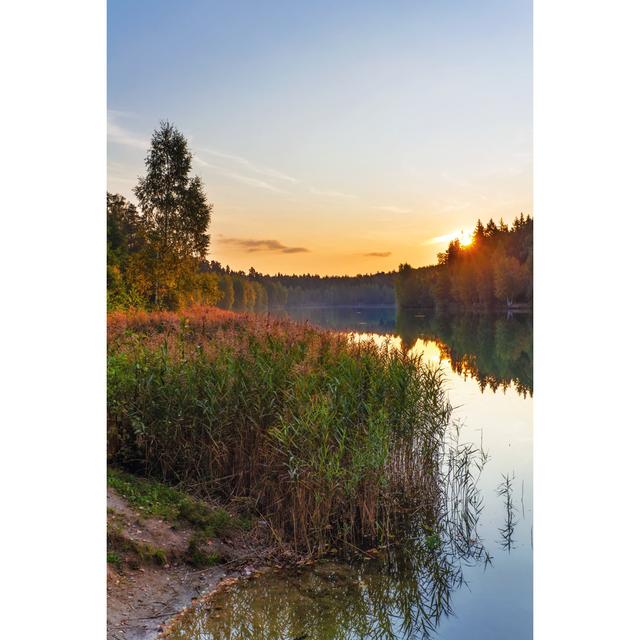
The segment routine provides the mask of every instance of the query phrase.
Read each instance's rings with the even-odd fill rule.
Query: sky
[[[212,209],[210,257],[236,270],[254,268],[263,273],[357,274],[392,270],[405,261],[414,266],[432,265],[454,235],[471,230],[478,218],[511,221],[521,212],[532,215],[532,9],[530,0],[402,0],[390,1],[208,0],[108,0],[108,189],[136,202],[132,189],[141,175],[152,132],[162,120],[170,120],[187,137],[193,156],[192,172],[202,177]]]

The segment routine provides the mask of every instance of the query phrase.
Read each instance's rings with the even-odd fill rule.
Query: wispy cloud
[[[258,167],[246,159],[236,156],[206,149],[201,150],[196,148],[193,157],[195,163],[212,170],[221,175],[249,186],[281,194],[288,194],[285,190],[265,180],[241,173],[233,169],[208,162],[202,158],[202,153],[208,153],[223,159],[231,160],[235,163],[243,166],[255,173],[288,182],[297,182],[290,176],[265,167]],[[108,116],[108,140],[112,143],[119,144],[146,151],[149,147],[149,141],[123,127],[117,120],[123,116],[123,112],[109,111]]]
[[[453,233],[449,234],[433,237],[424,241],[422,244],[424,245],[428,245],[444,243],[452,241],[458,234]]]
[[[201,152],[226,160],[229,160],[248,169],[253,172],[262,175],[291,183],[298,183],[297,179],[279,171],[268,167],[257,165],[245,158],[240,156],[225,153],[220,151],[205,148],[201,148]]]
[[[109,142],[144,150],[148,149],[149,142],[143,138],[129,131],[118,123],[115,120],[124,113],[111,110],[108,111],[107,134]]]
[[[460,240],[462,244],[468,243],[472,237],[473,232],[469,230],[461,229],[450,233],[434,237],[433,237],[424,241],[422,245],[426,246],[427,245],[448,243],[456,239]]]
[[[302,247],[293,247],[287,246],[276,240],[268,239],[251,239],[237,238],[221,237],[218,242],[235,246],[246,249],[249,253],[263,251],[275,252],[289,254],[309,252],[309,249]]]
[[[268,182],[238,173],[221,170],[219,173],[237,181],[253,187],[270,191],[274,193],[284,194],[288,193],[284,190],[279,188]]]
[[[264,180],[245,175],[216,164],[213,164],[205,160],[200,156],[194,154],[194,161],[200,165],[208,168],[214,171],[218,174],[232,179],[252,187],[263,189],[274,193],[287,194],[286,191]]]
[[[391,251],[387,251],[383,252],[373,252],[365,253],[364,256],[367,257],[383,257],[381,258],[387,257],[391,255]]]
[[[315,195],[334,198],[349,199],[356,199],[356,195],[344,193],[339,191],[327,190],[323,190],[312,187],[310,187],[310,192]]]
[[[393,205],[381,205],[379,206],[375,206],[372,208],[379,210],[394,213],[411,213],[412,209],[400,207]]]

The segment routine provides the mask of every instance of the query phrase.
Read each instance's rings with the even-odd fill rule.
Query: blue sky
[[[452,234],[471,228],[478,217],[511,219],[521,212],[532,213],[532,22],[530,1],[350,2],[206,2],[202,1],[166,2],[108,0],[109,189],[134,199],[130,190],[144,170],[144,154],[151,133],[161,119],[169,119],[188,136],[194,155],[194,171],[203,177],[213,207],[211,256],[238,269],[253,266],[264,272],[358,273],[393,268],[405,260],[416,266],[433,262]],[[285,251],[288,246],[307,251]]]

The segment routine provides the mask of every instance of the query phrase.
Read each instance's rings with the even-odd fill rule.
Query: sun
[[[461,230],[457,237],[459,242],[462,247],[466,247],[470,246],[473,242],[473,235],[470,231]]]

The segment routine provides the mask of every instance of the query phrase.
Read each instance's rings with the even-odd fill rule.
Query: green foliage
[[[212,509],[204,503],[192,500],[186,500],[181,503],[179,517],[200,529],[206,535],[210,537],[217,537],[229,530],[238,526],[238,522],[230,516],[226,510],[218,508]],[[244,528],[244,522],[240,528]]]
[[[207,536],[200,533],[196,533],[190,538],[187,550],[186,558],[189,563],[196,567],[201,568],[213,566],[218,564],[223,560],[218,552],[211,552],[203,551],[203,546],[206,546],[207,542]]]
[[[147,174],[139,180],[135,193],[140,203],[141,221],[149,241],[161,254],[169,252],[180,257],[204,257],[209,244],[209,237],[206,233],[210,218],[211,207],[207,203],[201,180],[197,177],[189,178],[192,156],[188,148],[186,138],[169,122],[161,122],[159,129],[153,132],[150,149],[145,160]]]
[[[299,276],[285,276],[280,274],[276,276],[265,278],[264,282],[272,282],[286,288],[286,298],[278,304],[287,304],[291,306],[341,306],[394,305],[394,285],[392,273],[381,273],[352,276],[322,276],[308,274]]]
[[[440,537],[436,534],[429,534],[425,539],[425,544],[428,549],[432,551],[438,549],[440,545]]]
[[[135,563],[141,562],[147,564],[156,564],[162,566],[167,563],[167,555],[165,550],[154,546],[148,543],[142,543],[132,539],[123,534],[122,530],[117,526],[110,522],[107,526],[107,545],[109,550],[107,558],[108,562],[112,562],[117,564],[122,562],[121,557],[119,552],[131,554],[135,557]]]
[[[225,531],[235,527],[245,528],[245,521],[238,521],[230,516],[226,510],[219,508],[214,508],[202,501],[197,500],[191,496],[164,483],[144,478],[127,473],[119,469],[109,468],[107,474],[107,484],[125,498],[131,505],[135,507],[146,517],[156,517],[175,522],[185,522],[202,531],[210,537],[218,536]]]
[[[210,221],[211,206],[207,202],[200,177],[189,178],[192,156],[188,149],[186,138],[170,123],[161,121],[160,128],[153,133],[150,147],[145,162],[147,172],[134,190],[140,206],[140,222],[144,229],[149,252],[154,305],[173,307],[180,290],[180,279],[195,271],[196,265],[194,259],[204,257],[209,244],[209,237],[206,232]]]
[[[418,338],[436,341],[442,356],[450,361],[453,370],[462,375],[470,375],[477,379],[481,389],[489,388],[494,391],[509,386],[512,382],[518,391],[525,396],[533,392],[533,325],[531,315],[515,315],[511,318],[483,313],[450,314],[440,313],[422,315],[417,317],[409,311],[399,310],[396,319],[395,331],[400,335],[403,349],[412,349]]]
[[[221,298],[218,305],[223,309],[230,309],[234,306],[235,292],[233,282],[233,278],[229,275],[225,274],[221,274],[218,281],[221,292]]]
[[[233,282],[234,298],[233,309],[239,311],[254,311],[257,295],[257,283],[251,282],[248,278],[238,275],[233,275]]]
[[[109,421],[118,435],[110,454],[118,464],[140,467],[146,474],[174,482],[193,482],[228,497],[250,497],[259,512],[270,519],[274,532],[310,553],[326,544],[345,544],[384,538],[398,503],[424,500],[425,492],[419,489],[428,476],[428,463],[438,445],[450,412],[439,372],[422,366],[418,359],[391,348],[381,349],[371,342],[354,343],[343,337],[268,317],[238,317],[194,312],[180,316],[147,314],[111,327],[108,359]]]
[[[144,251],[145,239],[143,228],[135,207],[120,195],[107,193],[107,303],[109,309],[140,307],[145,304],[144,292],[145,286],[145,280],[139,269],[140,264],[139,255]]]
[[[520,263],[515,257],[503,254],[496,254],[494,264],[494,272],[495,294],[497,298],[505,301],[509,304],[516,299],[522,299],[528,294],[528,286],[532,276],[528,263]]]
[[[107,553],[107,563],[115,565],[119,569],[123,566],[121,555],[116,552],[111,551]]]
[[[396,302],[400,308],[411,307],[428,308],[434,306],[435,302],[435,298],[430,286],[430,279],[433,275],[434,267],[417,270],[413,270],[409,264],[401,264],[396,277]]]
[[[138,477],[110,467],[107,472],[107,484],[128,501],[131,505],[135,507],[146,517],[156,517],[168,520],[177,520],[181,512],[182,505],[188,498],[181,492],[165,484]]]
[[[392,272],[352,276],[287,275],[279,274],[272,276],[260,274],[252,266],[247,274],[242,271],[234,272],[228,266],[223,268],[219,262],[213,260],[200,262],[200,269],[205,272],[216,274],[219,279],[228,278],[233,284],[234,289],[230,296],[225,296],[218,306],[225,309],[233,309],[237,311],[257,311],[282,307],[286,305],[294,307],[315,306],[377,306],[394,304],[394,282]]]

